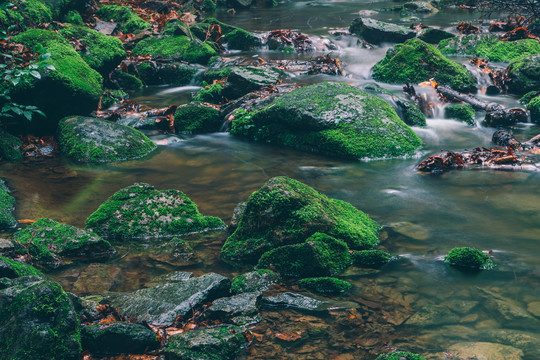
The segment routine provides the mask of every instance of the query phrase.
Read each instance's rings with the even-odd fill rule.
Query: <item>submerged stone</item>
[[[269,297],[263,297],[260,304],[265,308],[273,310],[291,309],[303,312],[325,312],[328,308],[328,303],[306,296],[299,294],[288,292]]]
[[[424,31],[423,31],[419,37],[419,39],[427,43],[433,44],[437,44],[443,40],[455,37],[455,35],[440,29],[433,28],[429,28]]]
[[[507,328],[526,329],[537,329],[540,325],[540,320],[537,319],[527,311],[523,305],[517,301],[502,296],[494,292],[482,288],[478,288],[479,294],[483,299],[482,304],[497,321]]]
[[[251,322],[258,322],[256,318],[258,314],[258,307],[261,296],[261,292],[248,292],[228,297],[220,298],[213,301],[211,306],[204,312],[209,319],[216,319],[226,323],[234,323],[238,325],[243,325],[251,319]]]
[[[369,18],[355,18],[352,22],[349,28],[349,31],[354,34],[361,36],[367,41],[371,43],[377,44],[385,42],[389,42],[396,43],[403,42],[416,36],[416,32],[406,27]]]
[[[57,267],[68,258],[76,259],[85,261],[102,260],[110,257],[116,253],[116,252],[109,242],[94,234],[90,234],[73,226],[62,224],[50,219],[42,218],[26,228],[14,234],[15,244],[15,252],[21,255],[30,254],[35,262],[43,266],[53,267]]]
[[[446,325],[450,324],[459,323],[460,317],[449,309],[449,308],[443,305],[425,305],[408,319],[405,323],[405,325],[422,327]]]
[[[16,226],[17,222],[15,218],[13,213],[15,208],[15,199],[8,193],[4,187],[0,187],[0,229],[12,228]],[[2,186],[4,181],[0,180]]]
[[[86,221],[86,228],[108,239],[120,241],[141,238],[152,239],[166,238],[193,233],[197,233],[212,230],[225,229],[225,225],[221,219],[200,214],[196,205],[183,193],[177,190],[156,190],[153,186],[142,183],[137,183],[115,193],[92,214]]]
[[[453,356],[460,358],[470,358],[496,360],[521,360],[523,356],[523,351],[510,346],[487,342],[464,342],[451,345],[446,352]]]
[[[493,268],[493,262],[489,256],[481,251],[477,249],[469,247],[453,248],[445,258],[445,261],[451,265],[463,268],[476,269],[489,269]]]
[[[404,84],[409,82],[418,83],[430,80],[432,77],[438,84],[447,85],[457,91],[468,93],[469,92],[476,92],[477,80],[463,65],[451,61],[442,55],[440,51],[432,45],[418,39],[411,39],[403,44],[399,44],[387,51],[386,56],[373,67],[373,79],[388,83],[399,83]]]
[[[325,294],[339,294],[348,292],[352,289],[352,284],[346,281],[331,277],[319,277],[317,278],[306,278],[299,281],[299,285],[304,288],[320,293]]]
[[[229,100],[236,99],[252,91],[258,90],[266,86],[276,84],[283,76],[283,72],[276,68],[263,68],[247,66],[242,67],[233,67],[228,70],[227,81],[225,86],[222,91],[222,95]]]
[[[254,271],[239,275],[233,278],[231,285],[231,293],[236,294],[247,292],[261,292],[267,289],[272,285],[276,283],[280,280],[280,276],[273,271],[264,269],[259,269]]]
[[[137,71],[142,81],[147,85],[177,85],[177,86],[189,84],[195,75],[200,69],[196,66],[178,62],[168,62],[164,63],[148,60],[149,61],[142,62],[137,65]]]
[[[352,249],[362,249],[370,248],[378,243],[377,233],[378,229],[378,224],[364,213],[343,201],[329,198],[310,187],[298,181],[285,177],[276,177],[271,179],[260,189],[250,196],[243,214],[234,233],[227,240],[222,249],[222,258],[235,261],[244,260],[254,262],[258,260],[262,254],[280,246],[292,244],[302,244],[316,232],[324,233],[343,241]]]
[[[422,143],[420,139],[398,116],[390,104],[379,98],[343,83],[325,82],[294,90],[277,98],[269,105],[260,110],[248,113],[233,121],[231,131],[233,135],[255,141],[291,147],[349,159],[392,157],[413,154]]]
[[[411,353],[412,352],[398,351],[393,351],[391,352],[386,354],[382,354],[377,357],[376,360],[426,360],[425,358],[417,354]]]
[[[142,325],[124,322],[112,322],[114,323],[101,324],[90,326],[83,326],[81,329],[81,339],[83,350],[91,352],[93,354],[140,354],[159,347],[160,343],[157,339],[156,333]]]
[[[130,293],[112,296],[109,301],[113,307],[118,308],[120,314],[127,316],[136,318],[138,323],[147,322],[153,323],[172,324],[178,315],[185,318],[191,313],[193,309],[197,309],[203,303],[212,301],[216,299],[227,295],[230,288],[230,280],[223,276],[214,273],[210,273],[202,276],[172,283],[165,284],[143,289]]]
[[[540,88],[540,54],[517,59],[510,63],[506,71],[508,78],[507,84],[510,92],[517,94],[525,94],[531,91],[538,91]]]
[[[58,142],[60,149],[64,155],[78,162],[93,163],[99,163],[115,161],[122,161],[135,159],[143,157],[156,149],[156,145],[142,133],[135,129],[104,120],[94,118],[77,116],[64,118],[59,124],[58,133]]]

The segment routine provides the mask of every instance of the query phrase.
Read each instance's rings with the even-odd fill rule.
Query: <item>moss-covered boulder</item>
[[[86,221],[86,228],[91,230],[107,239],[120,241],[138,238],[171,238],[175,236],[220,229],[224,229],[225,225],[221,219],[200,214],[196,205],[184,194],[177,190],[168,190],[160,191],[147,184],[137,183],[117,192],[104,202]]]
[[[299,285],[304,288],[314,291],[318,293],[327,294],[339,294],[349,292],[353,285],[346,281],[331,277],[318,277],[316,278],[306,278],[299,281]]]
[[[94,234],[90,234],[85,231],[69,225],[59,223],[50,219],[44,218],[38,220],[30,226],[14,234],[15,244],[15,252],[21,255],[30,254],[34,262],[43,266],[56,268],[68,259],[65,258],[87,261],[103,260],[115,254],[115,251],[109,242]]]
[[[411,353],[412,352],[398,351],[393,351],[391,352],[386,354],[382,354],[377,357],[376,360],[426,360],[425,358],[417,354]]]
[[[147,85],[177,85],[177,86],[189,84],[196,73],[200,71],[199,67],[182,63],[172,62],[174,63],[160,63],[151,60],[139,63],[137,66],[138,73],[142,81]]]
[[[192,40],[186,36],[168,36],[163,38],[149,37],[139,42],[131,53],[135,55],[145,55],[158,56],[177,61],[186,61],[192,63],[207,64],[211,57],[217,55],[215,48],[209,42],[202,42],[196,39]]]
[[[216,82],[205,87],[198,91],[196,95],[194,96],[193,101],[198,102],[206,102],[214,104],[222,104],[225,100],[222,94],[222,92],[224,85],[222,82]]]
[[[533,55],[528,57],[516,59],[510,63],[506,71],[508,75],[508,79],[507,83],[510,92],[517,94],[525,94],[531,91],[538,91],[540,88],[540,55]]]
[[[122,101],[123,100],[128,98],[128,94],[122,90],[111,90],[109,89],[105,91],[104,92],[101,99],[101,105],[102,109],[106,109]]]
[[[87,163],[98,163],[129,160],[140,158],[147,155],[155,149],[156,145],[142,133],[135,129],[104,120],[93,118],[75,116],[77,117],[67,117],[60,122],[57,135],[59,147],[63,154],[75,161]]]
[[[44,276],[41,272],[32,266],[13,260],[4,257],[0,257],[0,278],[6,278],[13,279],[24,276]]]
[[[453,38],[455,37],[455,35],[446,31],[434,28],[428,28],[420,34],[419,39],[427,43],[434,44],[438,44],[443,40]]]
[[[0,293],[0,342],[1,353],[0,358],[14,360],[48,360],[52,359],[61,360],[79,360],[80,348],[79,320],[70,300],[59,284],[36,276],[24,276],[3,283]]]
[[[450,104],[444,108],[444,114],[445,118],[453,119],[464,122],[470,125],[475,125],[475,112],[473,108],[470,104],[462,103],[457,104]]]
[[[325,82],[294,90],[278,98],[265,108],[249,113],[233,121],[231,131],[233,135],[251,140],[296,148],[349,159],[376,158],[411,155],[422,143],[418,136],[399,118],[392,106],[383,100],[344,83]]]
[[[9,161],[18,161],[22,160],[22,155],[21,150],[22,144],[21,140],[17,137],[7,132],[0,130],[0,160]]]
[[[33,129],[49,132],[54,132],[56,125],[61,118],[68,115],[85,115],[96,109],[102,92],[102,76],[90,67],[67,41],[59,35],[46,30],[32,29],[13,37],[13,41],[22,43],[31,48],[43,47],[41,51],[51,54],[50,58],[42,60],[41,78],[34,80],[33,84],[28,87],[18,87],[13,90],[13,100],[19,103],[36,106],[48,116],[45,120],[32,121],[31,125]]]
[[[214,18],[210,17],[205,19],[201,22],[190,27],[190,31],[198,38],[203,41],[206,39],[206,35],[209,29],[213,26],[220,26],[222,36],[219,40],[223,43],[226,44],[229,49],[242,50],[246,50],[261,45],[261,40],[254,35],[242,29],[222,22]]]
[[[530,112],[531,121],[536,123],[540,123],[540,96],[536,96],[528,102],[527,107],[527,108]]]
[[[271,179],[260,189],[252,194],[249,198],[243,214],[234,233],[228,238],[222,249],[222,257],[229,260],[255,262],[266,252],[284,245],[301,244],[317,232],[324,233],[343,241],[352,249],[368,249],[378,243],[377,233],[379,225],[365,214],[348,203],[340,200],[329,198],[310,187],[298,181],[285,177],[276,177]]]
[[[349,31],[364,38],[368,42],[376,44],[387,42],[396,43],[403,42],[416,36],[416,32],[406,27],[369,18],[355,18],[352,22],[349,28]]]
[[[540,53],[540,43],[532,39],[525,39],[513,41],[502,41],[496,35],[488,34],[472,34],[464,36],[446,39],[441,41],[438,47],[442,54],[449,55],[475,56],[496,62],[508,62],[515,59]]]
[[[445,258],[445,261],[449,264],[460,268],[477,270],[482,269],[489,269],[493,268],[494,264],[492,259],[486,254],[479,250],[475,248],[469,247],[459,247],[451,250]]]
[[[160,343],[157,339],[156,333],[142,325],[138,324],[123,322],[114,322],[106,324],[99,324],[91,326],[83,326],[81,329],[81,339],[83,350],[91,352],[93,354],[141,354],[159,347]]]
[[[166,360],[232,360],[236,358],[237,353],[248,345],[248,341],[245,334],[250,331],[241,327],[230,325],[216,327],[189,331],[170,336],[168,340],[168,344],[164,350]]]
[[[115,83],[117,87],[123,90],[130,91],[134,91],[142,89],[144,85],[141,80],[137,77],[133,75],[126,72],[121,71],[117,69],[113,71],[109,78]]]
[[[0,180],[1,185],[0,188],[0,229],[12,228],[16,226],[17,222],[13,214],[15,207],[15,199],[10,195],[6,189],[2,180]]]
[[[107,76],[113,69],[117,67],[127,54],[121,41],[117,38],[112,36],[108,36],[89,28],[82,26],[68,26],[58,32],[67,39],[79,41],[83,46],[84,50],[80,50],[79,52],[84,61],[92,68],[97,71],[103,76]]]
[[[178,108],[174,115],[175,129],[177,133],[197,134],[202,133],[217,132],[221,127],[223,123],[222,118],[218,110],[212,107],[201,104],[192,103]]]
[[[222,91],[222,95],[229,100],[236,99],[252,91],[258,90],[266,86],[273,85],[279,82],[283,76],[283,72],[276,68],[262,68],[247,66],[242,66],[240,67],[232,67],[228,69],[227,81],[225,86]]]
[[[119,24],[119,30],[123,33],[133,33],[138,31],[145,30],[151,28],[151,24],[148,22],[140,18],[130,7],[126,6],[106,5],[102,5],[95,14],[102,20],[105,21],[109,21],[111,20]]]
[[[292,277],[309,277],[332,276],[339,274],[352,264],[348,246],[342,241],[325,234],[315,233],[304,242],[299,244],[281,246],[266,252],[260,258],[257,266],[261,268],[271,268],[278,272],[283,276]]]
[[[260,292],[265,290],[272,285],[276,283],[280,280],[280,276],[273,271],[265,269],[259,269],[254,271],[239,275],[233,278],[231,284],[231,293],[236,294],[247,292]]]
[[[418,39],[411,39],[403,44],[399,44],[387,51],[386,56],[373,67],[373,79],[388,83],[399,83],[401,84],[409,82],[417,83],[426,81],[432,78],[439,84],[447,85],[460,92],[476,92],[477,80],[464,66],[449,60],[441,54],[437,48]]]
[[[372,249],[370,250],[365,250],[357,251],[352,254],[352,260],[354,265],[357,266],[369,268],[378,268],[393,260],[393,256],[387,252],[380,250]]]
[[[16,26],[23,30],[43,23],[50,23],[53,19],[53,12],[49,6],[47,6],[45,2],[38,0],[15,0],[9,4],[3,3],[8,6],[0,8],[0,28],[5,30],[11,26]]]

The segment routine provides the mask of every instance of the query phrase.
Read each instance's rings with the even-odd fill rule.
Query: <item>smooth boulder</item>
[[[506,71],[508,77],[507,84],[510,92],[517,94],[525,94],[531,91],[538,91],[540,88],[540,54],[517,59],[510,63]]]
[[[406,27],[369,18],[364,18],[360,17],[353,20],[349,28],[349,31],[354,34],[361,36],[367,41],[371,43],[377,44],[385,42],[396,43],[403,42],[416,36],[416,32]]]

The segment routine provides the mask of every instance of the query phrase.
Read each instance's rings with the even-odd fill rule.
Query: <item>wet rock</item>
[[[3,187],[0,190],[0,229],[7,229],[15,227],[17,225],[17,221],[14,217],[15,204],[15,200],[6,190],[6,188],[2,180]]]
[[[126,316],[135,317],[138,323],[145,322],[170,324],[179,316],[186,318],[194,308],[197,309],[201,303],[212,301],[216,299],[227,295],[230,288],[230,280],[223,276],[214,273],[210,273],[199,277],[193,278],[182,281],[156,286],[135,291],[131,293],[112,296],[109,300],[113,307],[117,307],[120,313]]]
[[[101,294],[112,290],[114,286],[120,283],[122,279],[120,268],[111,264],[91,264],[82,271],[73,285],[73,291],[83,295],[96,294]]]
[[[529,110],[530,114],[531,121],[535,123],[540,123],[540,96],[536,96],[530,100],[527,105],[527,109]]]
[[[38,270],[31,266],[0,256],[0,278],[6,278],[13,279],[24,276],[43,276]]]
[[[234,208],[233,212],[230,224],[229,224],[228,228],[231,233],[233,233],[236,229],[240,220],[241,220],[243,214],[246,208],[247,204],[246,202],[241,202]]]
[[[441,305],[425,305],[418,311],[409,318],[405,323],[405,325],[422,327],[446,325],[450,324],[459,323],[460,317],[451,311],[448,307]]]
[[[14,234],[14,239],[16,239],[16,244],[15,252],[21,255],[30,254],[33,261],[42,266],[55,268],[68,261],[68,259],[74,259],[86,261],[101,260],[109,258],[115,254],[115,250],[109,242],[96,235],[66,224],[62,224],[50,219],[43,218],[38,220],[30,226]]]
[[[362,251],[357,251],[352,254],[352,261],[355,266],[365,267],[370,268],[379,268],[393,260],[392,255],[384,251],[378,250],[360,250]]]
[[[250,8],[253,2],[253,0],[227,0],[227,5],[230,7],[237,9],[245,9]]]
[[[158,348],[160,345],[155,333],[151,330],[141,325],[137,324],[122,322],[115,322],[106,324],[100,324],[92,326],[83,326],[81,329],[81,341],[83,350],[91,352],[93,354],[121,354],[125,353],[134,354],[139,354]]]
[[[383,100],[346,84],[331,82],[324,82],[294,90],[277,98],[269,105],[261,109],[247,113],[233,121],[231,131],[233,135],[255,141],[291,147],[311,152],[317,152],[347,159],[376,158],[408,155],[413,153],[421,145],[421,141],[413,131],[401,121],[389,104]]]
[[[511,346],[523,350],[527,358],[540,358],[540,340],[537,333],[521,331],[522,330],[498,329],[488,329],[478,333],[477,335],[480,340]]]
[[[147,85],[174,85],[178,86],[182,85],[186,85],[190,83],[196,73],[200,71],[200,67],[178,62],[159,62],[155,60],[149,60],[137,64],[137,71],[142,81]]]
[[[523,355],[523,351],[509,346],[495,343],[481,342],[465,342],[461,343],[455,344],[447,348],[447,352],[454,356],[461,358],[473,358],[479,360],[521,360]]]
[[[419,39],[411,39],[403,44],[399,44],[387,51],[385,58],[375,64],[372,70],[374,79],[380,81],[388,83],[418,83],[432,79],[440,84],[449,86],[455,90],[463,93],[476,92],[477,79],[462,65],[449,60],[435,47]]]
[[[416,240],[427,240],[430,235],[427,229],[417,224],[409,222],[397,222],[395,223],[389,224],[393,231],[400,234]]]
[[[195,330],[173,335],[169,337],[167,346],[164,350],[165,360],[191,360],[210,359],[233,360],[238,352],[249,344],[244,334],[249,331],[241,327],[229,325],[213,328]]]
[[[107,21],[96,20],[96,25],[95,30],[105,35],[112,35],[115,30],[117,26],[117,23],[113,22]]]
[[[492,138],[492,142],[496,145],[501,146],[506,148],[510,147],[515,150],[522,150],[522,145],[519,141],[515,139],[511,130],[499,129],[493,133]]]
[[[221,255],[226,259],[235,261],[242,260],[256,262],[263,253],[283,245],[304,243],[310,236],[317,232],[324,233],[346,242],[350,248],[356,249],[373,247],[378,241],[377,236],[378,224],[363,213],[344,201],[329,198],[310,187],[295,180],[285,177],[277,177],[271,179],[260,189],[250,196],[246,208],[235,232],[228,238],[223,247]]]
[[[192,103],[178,108],[174,115],[174,120],[175,128],[177,133],[195,134],[215,132],[219,131],[223,123],[219,110],[202,104]]]
[[[250,92],[255,91],[267,86],[276,84],[283,76],[283,72],[275,68],[260,68],[247,66],[245,67],[232,67],[228,76],[226,84],[222,91],[222,95],[229,100],[236,99]]]
[[[184,194],[177,190],[168,190],[160,191],[147,184],[137,183],[115,193],[92,214],[86,221],[86,228],[110,240],[151,239],[169,238],[190,233],[197,233],[211,230],[224,229],[225,225],[221,220],[215,217],[204,216],[199,213],[196,205]]]
[[[9,240],[4,238],[0,238],[0,256],[4,256],[11,257],[11,255],[13,255],[15,247],[12,241]]]
[[[457,313],[457,314],[464,315],[468,314],[471,310],[479,304],[479,302],[478,301],[456,300],[451,300],[453,301],[447,302],[448,307],[453,311]]]
[[[521,329],[537,329],[540,325],[540,321],[532,316],[519,302],[506,298],[488,290],[480,288],[477,288],[480,294],[484,299],[482,304],[487,310],[489,315],[500,322],[505,327]]]
[[[483,123],[487,126],[494,127],[509,126],[513,125],[518,122],[527,122],[528,118],[527,112],[521,108],[512,108],[508,109],[501,105],[496,103],[491,103],[487,106],[485,118]]]
[[[3,359],[27,359],[44,360],[53,359],[78,360],[80,350],[79,329],[79,320],[72,304],[60,285],[52,281],[33,276],[23,276],[11,281],[10,286],[0,291],[0,345]]]
[[[473,107],[469,104],[450,104],[444,108],[444,114],[445,118],[453,119],[464,122],[470,125],[475,125],[475,119],[474,117],[475,113]]]
[[[232,323],[238,325],[243,325],[247,323],[259,322],[255,318],[258,314],[258,307],[261,297],[261,292],[247,292],[236,295],[230,297],[220,298],[213,301],[211,306],[207,308],[205,314],[210,319],[216,319],[226,323]]]
[[[354,34],[361,36],[368,42],[376,44],[387,42],[396,43],[403,42],[416,36],[416,32],[406,27],[384,22],[369,18],[355,18],[352,22],[349,28],[349,31]]]
[[[105,162],[130,160],[144,157],[156,149],[156,145],[142,133],[132,128],[107,121],[88,117],[69,117],[62,120],[58,129],[58,142],[60,149],[64,155],[78,162],[91,163],[101,163]]]
[[[234,277],[231,284],[231,293],[236,294],[247,292],[261,292],[267,289],[272,285],[276,283],[280,280],[280,276],[278,274],[270,270],[261,269],[254,271],[250,272]]]
[[[18,161],[22,160],[22,155],[21,150],[22,144],[21,140],[17,137],[7,132],[0,130],[0,160],[9,161]]]
[[[187,36],[180,35],[178,36],[168,36],[160,38],[154,37],[148,37],[140,41],[132,50],[132,54],[137,55],[150,55],[154,57],[161,57],[165,59],[169,59],[175,61],[183,61],[205,65],[207,64],[211,57],[218,54],[214,46],[208,42],[202,42],[197,39],[192,40]]]
[[[268,309],[277,310],[290,309],[309,313],[326,312],[330,304],[310,297],[294,293],[287,292],[275,296],[267,297],[263,297],[261,300],[261,307]]]
[[[346,281],[331,277],[319,277],[317,278],[306,278],[299,281],[299,285],[302,287],[315,292],[323,294],[339,294],[348,292],[352,289],[352,284]]]
[[[525,94],[531,91],[537,91],[540,87],[540,54],[522,58],[518,58],[510,63],[507,69],[508,79],[507,83],[510,92],[517,94]]]
[[[193,35],[194,35],[202,41],[206,40],[208,38],[207,34],[211,34],[211,38],[217,43],[223,43],[227,45],[228,49],[243,50],[248,50],[262,44],[259,38],[245,30],[222,22],[214,18],[210,17],[205,19],[201,22],[193,25],[190,29]],[[252,0],[245,0],[250,2]]]
[[[125,34],[128,34],[141,31],[146,29],[151,28],[151,24],[141,18],[128,6],[106,5],[101,5],[95,14],[101,19],[117,23],[118,30]]]

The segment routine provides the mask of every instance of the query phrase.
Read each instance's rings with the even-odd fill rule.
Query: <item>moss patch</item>
[[[257,270],[244,274],[239,275],[233,278],[231,284],[231,293],[236,294],[247,292],[257,292],[266,290],[270,286],[276,283],[280,280],[280,276],[273,271],[265,269],[257,269]]]
[[[319,277],[317,278],[306,278],[299,281],[299,285],[304,288],[320,293],[325,294],[337,294],[349,292],[353,285],[346,281],[331,277]]]
[[[533,55],[528,57],[516,59],[510,63],[507,69],[508,79],[507,83],[509,87],[509,91],[516,94],[525,94],[531,91],[538,91],[540,88],[540,55]]]
[[[15,278],[25,276],[37,276],[42,277],[43,275],[41,272],[32,266],[16,261],[4,257],[0,257],[0,278],[4,277],[11,278]]]
[[[224,102],[224,97],[222,96],[222,92],[224,84],[220,82],[216,82],[203,88],[194,96],[193,101],[198,102],[206,102],[214,104],[220,104]]]
[[[127,93],[121,90],[106,90],[103,94],[101,100],[101,104],[103,109],[106,109],[118,103],[129,96],[128,95]]]
[[[42,23],[50,23],[53,19],[53,12],[50,7],[40,0],[15,0],[10,3],[14,6],[5,10],[0,10],[0,28],[5,30],[9,27],[14,25],[23,30],[36,26]]]
[[[492,259],[486,254],[479,250],[475,248],[469,247],[453,248],[445,258],[445,261],[451,265],[463,268],[476,269],[491,269],[494,265]]]
[[[426,360],[425,358],[417,354],[401,351],[393,351],[391,352],[386,354],[382,354],[377,357],[376,360]]]
[[[22,160],[21,146],[22,146],[21,140],[17,137],[2,130],[0,130],[0,159],[6,161],[18,161]]]
[[[186,133],[191,134],[215,132],[219,130],[222,125],[222,119],[218,110],[214,108],[200,104],[192,103],[178,108],[174,116],[176,133]]]
[[[475,113],[473,107],[469,104],[462,103],[460,104],[451,104],[445,107],[444,112],[445,117],[451,119],[455,119],[466,123],[470,125],[475,125],[475,116],[474,118]]]
[[[112,79],[121,89],[129,91],[133,91],[141,89],[145,86],[140,79],[135,76],[128,73],[117,70],[115,70],[111,76]]]
[[[10,195],[8,193],[4,188],[0,188],[0,229],[11,228],[16,226],[17,222],[13,215],[14,208],[15,204],[15,199]]]
[[[147,85],[163,85],[167,84],[174,85],[185,85],[190,83],[194,76],[199,70],[197,67],[176,63],[159,64],[151,61],[138,64],[137,69],[141,80]]]
[[[532,121],[536,123],[540,123],[540,96],[535,96],[527,105],[527,107],[530,112],[531,120]]]
[[[132,51],[133,54],[138,55],[144,55],[159,56],[178,61],[185,61],[194,63],[207,64],[211,57],[217,54],[216,50],[207,42],[201,42],[196,40],[192,41],[188,36],[168,36],[160,39],[152,37],[147,38],[139,42]]]
[[[377,268],[381,267],[393,259],[392,255],[384,251],[378,250],[364,250],[360,251],[355,251],[352,255],[353,264],[357,266],[371,268]]]
[[[375,64],[372,70],[374,79],[382,82],[403,84],[407,82],[419,83],[433,78],[437,82],[444,85],[447,85],[460,92],[476,92],[477,80],[464,66],[448,60],[437,48],[418,39],[411,39],[403,44],[399,44],[387,51],[385,58]]]
[[[132,33],[150,28],[151,26],[150,22],[145,21],[139,17],[136,13],[132,11],[130,7],[124,6],[109,5],[105,5],[100,7],[96,13],[97,16],[104,21],[112,20],[119,24],[119,30],[123,33]]]

